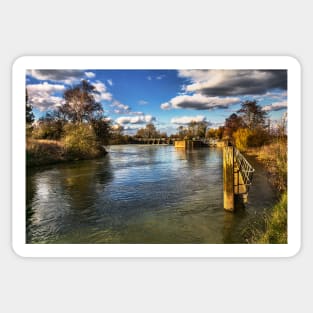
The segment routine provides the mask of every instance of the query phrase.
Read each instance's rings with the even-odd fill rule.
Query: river
[[[27,243],[234,243],[244,243],[243,231],[256,214],[260,214],[273,205],[276,196],[267,181],[265,171],[257,164],[252,164],[257,169],[250,192],[248,205],[234,214],[223,211],[222,172],[222,150],[218,148],[205,148],[188,151],[176,149],[172,146],[162,145],[117,145],[108,148],[109,153],[102,159],[65,163],[27,170],[27,192],[26,237]]]

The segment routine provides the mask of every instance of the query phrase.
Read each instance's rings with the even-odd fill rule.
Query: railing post
[[[234,211],[235,208],[234,203],[234,150],[233,146],[225,146],[223,149],[223,183],[224,205],[224,209],[228,211]]]

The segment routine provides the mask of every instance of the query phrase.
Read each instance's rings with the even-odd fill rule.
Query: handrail
[[[252,183],[253,176],[253,172],[254,174],[255,170],[242,154],[240,152],[235,146],[234,148],[234,161],[235,161],[238,168],[238,173],[240,173],[244,184],[240,184],[243,185],[245,185],[246,189],[245,187],[246,192],[244,193],[248,193],[250,187]],[[234,185],[237,186],[239,186],[239,182],[238,185]]]

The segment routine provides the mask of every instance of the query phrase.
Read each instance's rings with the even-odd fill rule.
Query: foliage
[[[80,84],[69,88],[64,92],[65,103],[58,109],[65,117],[68,121],[81,123],[85,121],[91,121],[97,115],[103,111],[100,103],[96,102],[94,95],[97,94],[95,87],[88,82],[83,80]]]
[[[286,244],[288,239],[287,230],[287,194],[283,193],[280,200],[274,207],[269,215],[265,217],[265,231],[260,237],[257,241],[257,243],[268,244]]]
[[[208,130],[206,134],[206,138],[211,139],[216,139],[221,140],[224,132],[224,127],[220,127],[216,129],[215,128],[211,128]]]
[[[281,194],[279,202],[271,209],[269,213],[265,214],[264,218],[253,224],[248,231],[248,241],[254,243],[287,243],[287,141],[284,139],[279,139],[260,148],[251,148],[246,152],[251,155],[255,155],[260,162],[264,164],[269,174],[269,179],[271,183],[277,190],[279,194]]]
[[[242,117],[237,115],[238,114],[232,113],[225,121],[225,127],[224,132],[225,130],[225,136],[227,136],[231,137],[233,133],[234,132],[238,129],[244,127],[244,123]]]
[[[156,129],[153,123],[148,123],[145,127],[138,130],[135,136],[135,137],[144,138],[156,138],[160,137],[160,134]]]
[[[251,130],[263,128],[267,127],[266,126],[267,111],[263,111],[261,106],[257,105],[257,101],[251,101],[247,100],[241,104],[241,107],[237,112],[241,118],[245,126]]]
[[[37,124],[34,128],[33,130],[33,134],[32,134],[34,139],[44,139],[59,140],[61,137],[63,133],[63,128],[66,122],[61,116],[60,116],[58,111],[53,111],[51,112],[47,112],[45,116],[39,119]]]
[[[265,144],[268,140],[268,133],[263,129],[257,129],[251,130],[247,128],[239,128],[238,130],[233,133],[233,137],[235,145],[240,151],[244,151],[251,147],[259,147]]]
[[[205,138],[206,136],[207,129],[208,123],[204,121],[200,122],[192,121],[185,127],[183,126],[179,126],[177,129],[178,132],[177,135],[180,139],[196,139]]]
[[[269,178],[271,183],[279,192],[283,192],[287,191],[287,175],[288,171],[287,154],[287,141],[284,139],[280,139],[271,143],[260,148],[250,148],[247,152],[252,155],[256,155],[257,159],[264,164],[270,174]]]
[[[30,125],[31,124],[34,122],[34,115],[32,109],[32,107],[28,100],[28,92],[26,87],[26,97],[25,101],[26,105],[26,124]]]
[[[103,145],[107,145],[109,141],[110,135],[110,123],[104,116],[100,115],[90,120],[90,122],[94,131],[98,142]]]
[[[233,135],[235,146],[241,151],[245,151],[248,147],[249,138],[251,137],[253,133],[250,129],[246,128],[240,128],[234,132]]]
[[[50,164],[57,162],[65,161],[64,149],[63,149],[62,145],[59,141],[45,140],[36,140],[28,138],[26,144],[26,163],[28,167],[43,165]]]
[[[64,135],[63,142],[66,153],[70,158],[75,158],[79,159],[90,158],[96,157],[100,155],[100,148],[98,144],[96,135],[93,129],[90,125],[82,123],[76,124],[68,123],[70,124],[65,125],[64,130]]]

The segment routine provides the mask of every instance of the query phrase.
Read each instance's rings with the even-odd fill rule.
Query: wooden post
[[[234,211],[235,208],[234,203],[234,150],[232,146],[225,146],[223,150],[223,182],[224,204],[224,209],[228,211]]]

